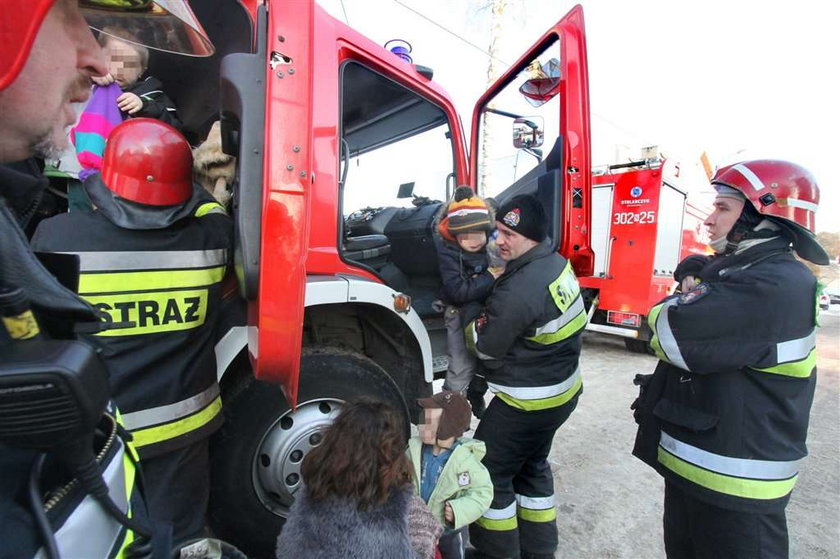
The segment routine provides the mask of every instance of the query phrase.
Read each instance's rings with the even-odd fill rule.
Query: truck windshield
[[[401,184],[414,183],[413,195],[440,200],[446,199],[447,182],[454,169],[453,154],[449,123],[443,110],[409,89],[356,62],[344,64],[342,71],[342,152],[341,171],[345,176],[342,206],[344,215],[364,207],[410,206],[412,198],[396,198]]]

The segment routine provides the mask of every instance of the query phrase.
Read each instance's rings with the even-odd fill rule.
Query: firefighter
[[[668,297],[651,309],[648,320],[654,335],[650,343],[660,361],[651,380],[636,405],[639,428],[634,453],[657,470],[665,479],[664,516],[664,544],[668,557],[787,557],[789,551],[785,509],[806,452],[806,435],[816,379],[815,337],[817,282],[805,265],[795,259],[793,252],[815,264],[827,264],[829,259],[812,232],[820,195],[813,176],[802,167],[785,161],[759,160],[733,164],[718,170],[711,181],[718,193],[707,223],[715,256],[688,260],[679,265],[676,276],[684,292]]]
[[[69,104],[86,101],[91,77],[108,72],[104,58],[80,11],[76,0],[0,0],[3,23],[0,35],[0,119],[4,133],[0,136],[0,164],[53,154],[66,146],[66,128],[75,118]],[[22,192],[15,173],[4,173],[0,179],[0,289],[22,288],[46,338],[72,338],[74,327],[83,323],[93,324],[99,321],[101,313],[60,284],[32,254],[21,228],[40,195],[40,191]],[[87,502],[71,489],[49,515],[57,550],[69,557],[102,557],[123,554],[146,555],[153,551],[131,530],[127,530],[111,517],[93,514]],[[0,445],[0,538],[3,556],[33,556],[42,544],[24,498],[34,452]],[[99,468],[121,470],[125,475],[116,476],[116,485],[110,488],[110,495],[116,501],[124,500],[136,521],[146,519],[142,496],[135,483],[135,458],[120,439],[103,458]],[[88,15],[98,15],[108,21],[133,20],[138,12],[126,13],[121,2],[88,0]],[[187,24],[180,36],[201,33],[195,21],[187,22],[168,14],[164,24],[175,36]],[[184,0],[162,0],[144,7],[151,9],[172,5],[179,16],[190,17],[191,13]],[[0,328],[0,346],[25,342],[15,339]],[[156,541],[149,542],[161,555],[168,556],[168,546],[164,542],[162,552]],[[140,18],[144,23],[156,25],[141,13]],[[145,43],[150,47],[162,46],[154,43]],[[107,9],[98,12],[98,4]]]
[[[41,222],[31,242],[35,251],[77,254],[80,259],[79,294],[91,304],[109,315],[113,328],[85,338],[100,350],[110,369],[112,391],[141,458],[148,487],[149,510],[157,518],[172,521],[176,543],[202,536],[209,491],[208,436],[220,426],[222,419],[214,349],[222,286],[232,242],[232,223],[221,205],[192,180],[192,154],[189,144],[175,128],[155,119],[137,118],[120,124],[111,132],[104,154],[102,172],[84,181],[85,190],[96,210],[62,214]]]
[[[520,195],[503,204],[496,215],[498,231],[497,246],[507,265],[477,318],[468,323],[466,329],[467,343],[485,365],[488,388],[495,394],[476,430],[475,439],[485,441],[487,452],[484,462],[494,484],[494,497],[490,509],[470,527],[470,539],[481,557],[553,558],[558,543],[552,474],[547,459],[555,433],[575,409],[582,387],[579,365],[582,332],[587,320],[577,280],[569,263],[553,249],[546,235],[547,219],[539,200],[529,195]]]

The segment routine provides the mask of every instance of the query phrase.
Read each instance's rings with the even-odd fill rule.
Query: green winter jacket
[[[493,498],[493,487],[488,471],[481,462],[486,452],[485,442],[461,437],[459,443],[444,466],[437,484],[432,493],[427,504],[431,512],[446,528],[457,530],[475,521],[489,508]],[[421,453],[423,445],[419,437],[410,438],[408,453],[414,469],[414,489],[416,494],[420,494]],[[444,509],[446,501],[450,503],[454,514],[454,524],[447,524],[444,519]]]

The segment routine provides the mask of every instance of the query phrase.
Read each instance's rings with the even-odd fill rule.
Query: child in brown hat
[[[443,558],[463,558],[462,530],[480,517],[490,506],[493,496],[493,486],[487,470],[481,463],[486,451],[484,442],[461,436],[469,426],[471,416],[470,405],[460,393],[445,390],[431,397],[418,400],[419,405],[423,408],[423,419],[420,428],[420,436],[410,439],[408,453],[413,466],[415,491],[427,504],[431,511],[443,525],[445,530],[439,541],[439,549]]]
[[[483,391],[467,391],[478,368],[477,358],[466,349],[461,319],[461,308],[468,303],[482,303],[489,294],[496,279],[504,271],[504,267],[490,268],[487,250],[488,236],[494,229],[493,213],[486,201],[479,197],[467,186],[459,186],[455,191],[452,201],[447,205],[438,226],[440,237],[436,243],[442,286],[442,298],[445,304],[444,319],[447,330],[447,350],[449,363],[444,388],[467,395],[476,416],[480,418],[484,408]]]

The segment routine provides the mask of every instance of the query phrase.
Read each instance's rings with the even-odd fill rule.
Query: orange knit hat
[[[453,201],[448,205],[446,217],[448,233],[454,237],[458,234],[479,231],[491,231],[494,225],[490,210],[484,200],[474,194],[471,188],[467,186],[459,186],[454,193]]]

